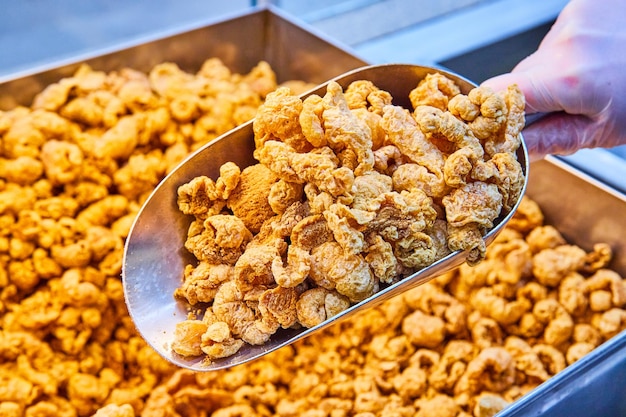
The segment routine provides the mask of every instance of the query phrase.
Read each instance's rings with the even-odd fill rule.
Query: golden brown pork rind
[[[279,179],[267,168],[263,165],[259,164],[254,165],[243,169],[233,190],[226,198],[227,206],[232,212],[236,216],[241,219],[248,229],[253,233],[258,233],[263,223],[274,214],[269,195],[275,185]],[[297,194],[292,198],[283,195],[283,199],[289,201],[296,201]]]
[[[448,109],[450,99],[460,94],[460,89],[454,82],[442,74],[437,73],[427,74],[427,75],[409,94],[409,98],[413,107],[416,108],[423,105],[435,107],[442,110]]]
[[[263,312],[260,294],[268,294],[279,289],[290,290],[297,306],[295,320],[279,320],[283,328],[295,325],[313,326],[376,293],[382,286],[391,284],[456,250],[468,251],[467,262],[475,265],[485,258],[484,234],[492,228],[498,217],[514,208],[524,186],[524,173],[515,155],[516,145],[491,155],[485,152],[486,135],[476,136],[469,122],[458,115],[466,115],[469,107],[474,106],[473,122],[482,118],[497,118],[499,123],[508,124],[508,103],[523,104],[523,96],[514,89],[502,96],[484,88],[475,90],[462,100],[458,86],[440,74],[429,75],[411,93],[412,111],[393,105],[391,95],[365,79],[351,83],[344,91],[334,80],[328,83],[324,96],[312,95],[303,100],[284,87],[268,94],[253,124],[255,143],[254,157],[260,162],[240,171],[225,164],[216,181],[201,177],[179,187],[180,210],[197,218],[190,226],[186,246],[201,263],[196,267],[189,267],[178,295],[195,305],[200,300],[210,300],[223,321],[233,325],[235,310],[217,305],[225,285],[240,310],[247,313],[238,319],[252,324],[231,328],[233,337],[262,344],[278,327],[266,308]],[[416,314],[415,324],[434,321],[429,327],[442,338],[450,331],[464,327],[455,315],[464,316],[463,307],[450,306],[449,317]],[[476,302],[490,309],[494,301],[501,308],[497,319],[509,323],[519,318],[508,311],[512,308],[520,315],[527,311],[510,305],[500,295],[485,295]],[[218,264],[234,265],[234,277],[216,281],[209,272],[203,284],[202,275],[215,269]],[[330,313],[323,307],[330,296],[342,301]],[[218,241],[220,231],[239,237],[236,243]],[[518,118],[509,123],[505,134],[515,136]],[[412,337],[425,339],[426,346],[437,345],[431,334]],[[518,117],[519,108],[511,108],[511,117]],[[264,336],[243,335],[251,329]],[[234,217],[243,225],[235,227]]]
[[[198,146],[253,117],[265,94],[277,86],[269,65],[262,63],[247,76],[234,75],[218,60],[209,61],[198,73],[189,73],[168,62],[157,66],[147,74],[127,68],[103,73],[83,64],[72,75],[46,87],[30,105],[0,112],[0,317],[0,415],[67,416],[115,415],[127,417],[152,413],[143,406],[150,393],[175,371],[138,336],[125,307],[120,277],[124,242],[140,205],[166,173]],[[197,276],[208,270],[204,266],[189,272],[193,279],[184,291],[189,298],[203,303],[211,290]],[[217,270],[231,267],[219,264],[211,266],[210,279],[219,282]],[[213,184],[213,190],[228,194],[229,184]],[[151,410],[175,410],[170,406]]]
[[[388,415],[431,415],[478,416],[506,406],[551,377],[604,341],[617,327],[625,328],[618,307],[596,314],[589,307],[589,295],[584,286],[600,291],[610,288],[614,278],[606,278],[603,271],[595,278],[582,266],[572,283],[566,282],[575,275],[570,274],[559,283],[556,292],[566,294],[565,287],[576,284],[584,301],[573,311],[569,311],[568,303],[550,287],[541,284],[532,273],[537,234],[530,235],[524,220],[521,229],[506,229],[487,250],[486,260],[474,268],[466,266],[361,313],[352,320],[341,322],[313,336],[258,360],[229,370],[200,374],[180,369],[153,392],[145,403],[148,411],[158,404],[210,396],[224,413],[240,410],[252,411],[271,407],[281,416],[314,412],[325,413]],[[479,310],[473,304],[483,288],[508,302],[529,306],[525,314],[512,324],[502,324],[490,317],[497,316],[495,304],[487,304]],[[323,320],[327,313],[327,297],[337,294],[319,286],[305,293],[316,301],[305,303],[307,316]],[[566,342],[561,342],[553,336],[561,335],[563,312],[565,308],[575,323]],[[534,317],[535,328],[524,327],[524,317]],[[556,240],[549,238],[545,246],[554,248]],[[417,323],[439,323],[423,329]],[[519,213],[520,220],[529,219],[528,213]],[[513,272],[516,266],[522,265],[523,272]],[[428,332],[435,332],[435,337],[428,339]],[[434,347],[423,347],[424,341]],[[536,311],[530,307],[540,304]]]
[[[19,138],[39,137],[78,146],[84,157],[78,168],[74,152],[56,155],[56,146],[45,150],[50,162],[68,160],[62,171],[43,173],[38,178],[20,173],[36,172],[28,169],[0,175],[0,414],[15,416],[88,416],[95,415],[173,417],[211,414],[215,416],[314,415],[350,416],[359,413],[384,416],[415,415],[419,412],[450,410],[458,416],[474,415],[484,396],[498,396],[511,403],[537,386],[538,380],[562,368],[564,357],[568,365],[626,327],[622,304],[601,312],[590,309],[590,294],[599,291],[598,300],[605,300],[612,284],[584,291],[584,282],[599,269],[608,268],[611,253],[601,248],[586,253],[583,269],[565,275],[557,287],[545,287],[530,273],[513,274],[525,238],[533,253],[563,245],[547,230],[530,239],[528,233],[545,221],[538,205],[526,198],[509,226],[515,229],[495,252],[489,246],[485,261],[473,268],[464,267],[434,281],[443,293],[455,298],[466,310],[467,318],[442,316],[447,332],[457,327],[452,323],[467,323],[465,330],[447,334],[443,343],[431,350],[411,344],[400,323],[416,309],[425,308],[424,314],[436,315],[439,309],[404,301],[404,294],[262,359],[223,371],[198,373],[172,366],[158,355],[138,334],[126,310],[120,275],[122,245],[144,195],[130,198],[119,194],[112,176],[127,160],[99,160],[90,154],[87,138],[111,128],[122,117],[154,103],[159,106],[147,120],[159,127],[157,114],[169,114],[169,102],[187,82],[186,94],[194,92],[200,97],[198,108],[204,113],[191,123],[180,123],[170,116],[165,130],[142,129],[137,155],[159,148],[168,170],[203,141],[215,136],[248,113],[258,99],[248,101],[247,87],[233,88],[232,83],[242,79],[214,60],[193,76],[207,79],[199,83],[168,66],[156,72],[154,89],[173,97],[153,102],[136,71],[100,72],[84,66],[68,80],[52,85],[35,101],[42,108],[20,107],[0,113],[0,144],[13,124],[21,128],[23,136],[14,129],[0,153],[10,167],[31,166],[20,162],[21,152],[44,163],[37,142],[19,142]],[[479,316],[468,301],[479,287],[490,286],[506,300],[556,298],[576,322],[566,345],[548,349],[542,338],[543,324],[529,311],[515,325],[493,327],[493,322]],[[502,392],[453,395],[454,387],[469,363],[486,346],[501,346],[502,339],[516,362],[515,384]],[[287,236],[299,216],[310,216],[310,210],[291,209],[277,225],[278,235]],[[51,246],[85,248],[82,254],[92,253],[86,266],[70,267],[76,252],[69,250],[51,252]],[[262,230],[252,241],[273,242],[282,254],[284,240]],[[511,336],[522,337],[533,352],[519,355],[520,349],[508,342]],[[389,152],[387,176],[407,161]],[[212,352],[227,352],[228,343],[204,340]],[[208,309],[202,319],[208,326],[220,321]],[[222,340],[224,324],[217,324],[210,336]],[[515,291],[508,285],[517,279],[524,291]],[[233,268],[221,263],[212,273]],[[70,101],[85,97],[96,105],[81,100],[69,107]],[[137,178],[151,178],[136,167]],[[370,247],[381,240],[367,238]],[[383,269],[390,265],[381,254]],[[132,80],[138,85],[121,88]],[[254,302],[262,297],[257,288]]]

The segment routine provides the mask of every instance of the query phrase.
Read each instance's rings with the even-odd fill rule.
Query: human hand
[[[535,53],[524,59],[509,73],[495,77],[482,83],[496,90],[502,90],[511,84],[517,84],[526,96],[526,114],[541,112],[550,114],[525,129],[523,133],[532,160],[551,154],[570,154],[581,148],[611,147],[626,143],[626,23],[623,12],[626,7],[626,0],[572,0],[563,10]]]

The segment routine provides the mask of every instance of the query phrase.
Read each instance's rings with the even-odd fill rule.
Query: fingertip
[[[506,89],[510,85],[515,84],[516,76],[510,73],[502,74],[491,78],[481,83],[481,86],[489,87],[495,91],[502,91]]]
[[[516,85],[524,95],[526,103],[525,111],[527,114],[551,112],[562,110],[552,99],[550,92],[545,86],[547,81],[544,76],[538,75],[536,72],[518,71],[501,75],[485,81],[482,85],[488,86],[492,88],[496,91],[504,91],[509,85]]]
[[[537,110],[534,109],[532,97],[536,95],[533,88],[532,80],[529,79],[529,75],[524,72],[513,72],[511,73],[503,74],[484,81],[481,85],[489,87],[496,91],[505,91],[509,86],[516,85],[525,96],[527,104],[527,113],[533,113]]]

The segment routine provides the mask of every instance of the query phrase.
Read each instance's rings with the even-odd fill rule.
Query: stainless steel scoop
[[[384,288],[374,295],[321,324],[311,328],[279,330],[267,343],[261,346],[246,345],[234,356],[207,363],[203,357],[191,358],[182,357],[173,352],[171,348],[175,326],[187,317],[187,309],[184,304],[174,299],[173,292],[182,284],[183,270],[186,264],[194,263],[195,259],[183,247],[191,218],[181,213],[177,206],[177,188],[197,176],[205,175],[216,179],[219,175],[219,167],[230,160],[242,168],[256,163],[252,156],[254,146],[252,122],[248,122],[220,137],[192,154],[174,170],[157,186],[140,211],[127,237],[123,263],[123,284],[129,313],[141,335],[160,355],[178,366],[197,371],[217,370],[248,362],[312,334],[339,321],[421,284],[458,266],[466,260],[466,253],[457,251],[393,285]],[[365,67],[348,72],[333,79],[345,88],[355,80],[369,80],[382,89],[390,92],[397,104],[409,108],[408,94],[428,73],[439,72],[456,81],[465,95],[476,85],[460,76],[437,68],[399,64],[385,64]],[[512,211],[502,216],[494,227],[484,238],[487,244],[491,243],[518,207],[519,201]],[[517,155],[526,176],[525,191],[528,175],[528,156],[526,147],[523,141]],[[317,94],[324,95],[326,83],[303,95]]]

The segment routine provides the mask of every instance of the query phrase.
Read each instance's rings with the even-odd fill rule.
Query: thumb
[[[504,91],[509,85],[514,84],[518,84],[519,75],[511,73],[505,73],[507,74],[502,74],[489,79],[484,81],[480,86],[485,86],[490,88],[496,91]]]
[[[524,95],[526,103],[526,113],[529,114],[540,112],[545,113],[553,112],[562,110],[561,106],[555,101],[547,85],[551,83],[544,76],[540,77],[533,76],[534,72],[519,71],[500,75],[492,78],[482,83],[483,86],[487,86],[496,91],[503,91],[510,85],[516,84],[520,89]]]

